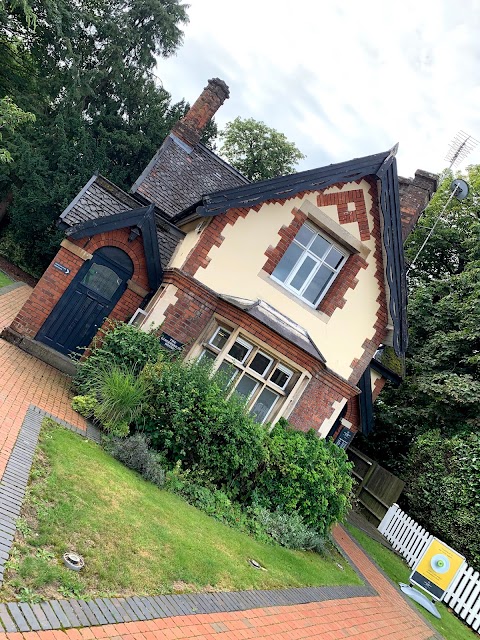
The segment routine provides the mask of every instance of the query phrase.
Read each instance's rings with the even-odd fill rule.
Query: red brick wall
[[[34,338],[53,309],[74,278],[78,271],[84,264],[83,260],[62,246],[25,303],[10,326],[13,330],[29,338]],[[91,253],[102,246],[115,246],[124,250],[130,257],[134,265],[133,282],[148,290],[148,280],[146,264],[141,236],[132,242],[128,242],[129,229],[122,229],[75,241],[73,243]],[[110,318],[124,320],[130,317],[142,302],[142,297],[132,291],[127,289],[111,313]],[[58,262],[71,270],[68,275],[54,268],[54,262]]]
[[[333,412],[332,402],[355,396],[356,389],[328,370],[317,360],[238,308],[217,297],[214,292],[208,289],[197,281],[178,270],[170,270],[165,273],[164,282],[174,284],[178,289],[176,295],[177,301],[166,308],[164,321],[159,329],[191,347],[196,342],[211,320],[215,313],[235,325],[239,326],[263,343],[296,363],[299,367],[308,371],[314,376],[299,400],[288,420],[298,429],[307,430],[311,428],[318,430],[325,419],[330,417]]]

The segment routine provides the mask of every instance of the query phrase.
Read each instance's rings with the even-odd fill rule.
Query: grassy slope
[[[10,284],[12,284],[13,281],[9,278],[8,278],[4,272],[0,271],[0,288],[4,287]]]
[[[358,584],[358,577],[342,559],[343,571],[337,567],[338,557],[323,557],[311,552],[296,552],[261,543],[210,518],[178,497],[150,484],[106,454],[100,447],[60,427],[43,427],[33,471],[33,478],[20,527],[25,534],[19,536],[12,568],[0,593],[0,601],[17,595],[23,598],[66,596],[102,594],[152,594],[186,590],[231,590],[258,588],[280,588],[292,586]],[[58,560],[69,549],[84,555],[86,565],[80,574],[66,570]],[[249,558],[257,559],[268,571],[254,570],[248,563]]]
[[[385,572],[389,576],[391,580],[397,584],[401,582],[408,584],[411,570],[406,563],[401,558],[379,543],[371,539],[369,536],[353,526],[348,525],[348,529],[352,535]],[[434,617],[418,604],[411,601],[418,608],[421,613],[438,632],[443,635],[446,640],[472,640],[479,636],[463,623],[441,603],[436,605],[442,617],[440,620]]]

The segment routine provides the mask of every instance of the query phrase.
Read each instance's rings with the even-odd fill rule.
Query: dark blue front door
[[[87,347],[126,289],[128,280],[133,274],[133,265],[128,255],[123,251],[115,247],[103,247],[94,253],[92,259],[85,262],[47,319],[35,338],[63,354],[80,353]]]

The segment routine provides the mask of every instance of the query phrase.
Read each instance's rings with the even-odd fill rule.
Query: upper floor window
[[[309,223],[305,223],[300,229],[273,272],[271,277],[311,306],[316,307],[331,285],[347,259],[346,253]]]

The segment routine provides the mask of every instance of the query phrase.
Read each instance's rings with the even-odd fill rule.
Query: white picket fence
[[[397,504],[393,504],[389,509],[378,527],[378,529],[390,543],[397,552],[404,557],[409,566],[413,567],[428,544],[434,537],[400,509]],[[459,617],[480,634],[480,574],[465,563],[459,574],[445,594],[443,600]]]

